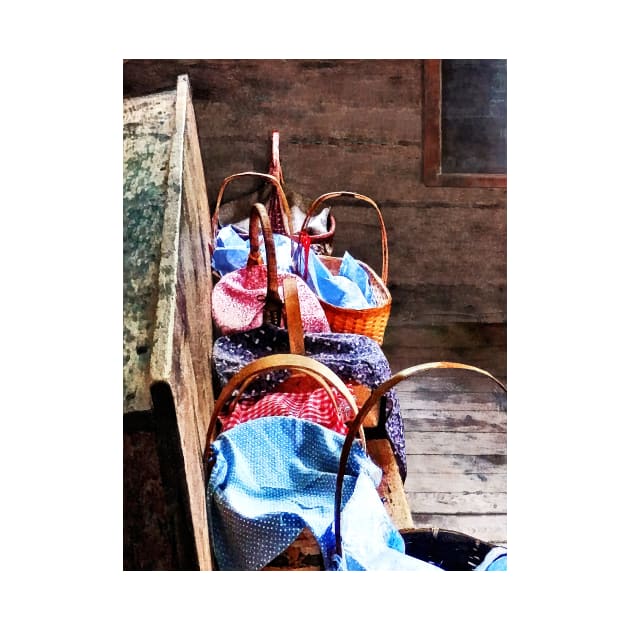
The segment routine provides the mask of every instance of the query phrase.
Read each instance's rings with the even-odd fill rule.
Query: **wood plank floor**
[[[488,378],[478,374],[456,370],[436,370],[408,379],[397,386],[405,425],[408,471],[405,488],[415,527],[435,526],[463,532],[492,543],[507,544],[507,398],[505,393]],[[394,371],[424,362],[444,360],[470,364],[488,371],[507,385],[506,324],[469,324],[389,327],[382,347]]]

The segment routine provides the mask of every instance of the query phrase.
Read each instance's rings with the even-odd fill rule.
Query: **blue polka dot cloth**
[[[382,474],[356,441],[351,450],[345,473],[342,496],[342,518],[343,550],[342,559],[335,555],[335,538],[333,533],[335,485],[344,436],[315,423],[291,417],[274,416],[258,418],[239,425],[219,435],[212,445],[210,458],[212,466],[207,488],[207,505],[211,540],[219,570],[260,570],[287,548],[305,527],[309,527],[320,546],[326,570],[417,569],[437,569],[431,565],[404,555],[404,542],[388,516],[376,490]]]

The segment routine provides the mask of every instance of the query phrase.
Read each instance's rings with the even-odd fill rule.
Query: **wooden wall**
[[[394,300],[388,334],[393,335],[410,326],[464,322],[506,323],[506,190],[497,188],[438,188],[422,184],[422,108],[423,64],[421,60],[127,60],[124,64],[124,96],[132,96],[173,88],[178,74],[189,74],[207,187],[211,208],[223,177],[244,170],[268,171],[270,130],[280,130],[280,154],[287,187],[302,194],[307,202],[320,194],[334,190],[352,190],[372,197],[383,211],[390,245],[389,286]],[[335,253],[341,255],[345,249],[379,269],[379,233],[367,207],[354,206],[338,207]]]

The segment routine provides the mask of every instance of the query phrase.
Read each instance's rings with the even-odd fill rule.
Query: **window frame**
[[[442,103],[442,60],[432,60],[424,60],[423,69],[423,179],[426,186],[460,187],[484,187],[507,188],[507,174],[463,173],[442,173],[442,127],[441,123]]]

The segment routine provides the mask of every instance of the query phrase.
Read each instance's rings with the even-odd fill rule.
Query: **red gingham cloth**
[[[247,399],[239,401],[231,412],[219,414],[219,419],[222,425],[222,431],[226,431],[237,425],[256,418],[272,416],[288,416],[311,421],[344,435],[348,433],[346,423],[352,420],[355,416],[348,403],[335,387],[331,388],[339,409],[339,418],[329,396],[323,388],[319,387],[304,391],[303,385],[294,385],[289,383],[280,386],[276,391],[265,395],[257,400]],[[348,389],[355,396],[351,385],[347,385]]]

